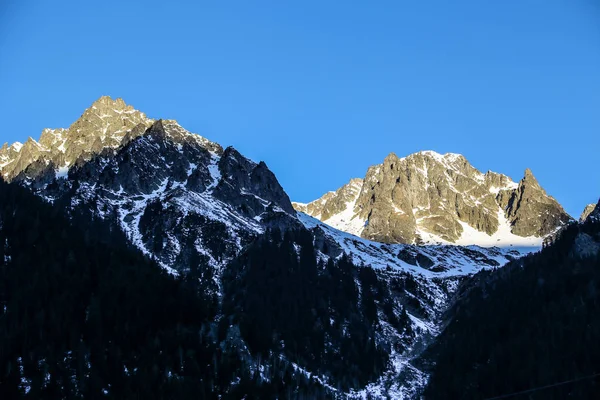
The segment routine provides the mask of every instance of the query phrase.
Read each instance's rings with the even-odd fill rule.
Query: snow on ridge
[[[210,165],[208,167],[209,172],[213,180],[213,181],[207,188],[207,190],[211,190],[212,191],[217,186],[221,179],[222,178],[221,173],[218,167],[218,163],[220,159],[220,157],[213,155]]]
[[[347,202],[344,210],[334,215],[322,222],[335,228],[353,235],[360,236],[365,227],[366,220],[362,219],[355,214],[354,211],[358,195],[351,201]]]
[[[10,147],[17,152],[20,152],[23,146],[24,145],[20,142],[14,142]]]
[[[413,213],[417,221],[417,229],[416,233],[426,244],[478,245],[485,247],[527,247],[534,251],[541,247],[543,238],[533,237],[521,237],[510,232],[510,227],[502,211],[499,206],[498,211],[499,228],[492,236],[478,231],[464,222],[458,221],[463,227],[462,237],[457,242],[449,242],[429,232],[420,226],[419,222],[424,216],[418,217],[413,208]],[[518,184],[508,176],[489,171],[484,174],[472,166],[472,174],[466,175],[462,172],[461,165],[456,162],[467,162],[463,155],[456,153],[447,153],[443,155],[433,150],[423,150],[399,159],[403,160],[418,155],[424,155],[435,160],[442,165],[451,190],[459,193],[459,190],[455,188],[448,171],[452,171],[474,180],[477,184],[486,188],[490,194],[496,195],[502,190],[512,190],[518,188]],[[343,210],[322,220],[321,214],[313,216],[334,228],[356,235],[361,235],[367,222],[365,219],[361,219],[354,211],[360,193],[360,189],[354,199],[348,202]],[[322,204],[336,196],[339,190],[345,187],[361,187],[363,183],[362,179],[358,182],[351,181],[335,192],[330,192],[318,199],[308,203],[295,203],[304,210],[312,204]],[[480,197],[468,196],[468,191],[465,191],[465,201],[470,201],[476,206],[480,206],[486,196]],[[499,186],[490,186],[489,174],[494,175],[500,175],[503,183]],[[421,173],[427,180],[428,176],[427,164],[423,167],[416,166],[417,171]],[[369,171],[380,171],[382,164],[369,167]],[[373,173],[368,172],[366,176],[375,179],[377,172]],[[395,213],[402,213],[398,208],[394,207]]]
[[[143,124],[148,127],[157,121],[149,118],[144,113],[129,107],[121,110],[118,104],[122,99],[113,100],[109,98],[110,102],[115,103],[117,108],[111,109],[104,113],[100,113],[95,105],[105,97],[97,101],[89,108],[84,111],[84,115],[91,116],[99,126],[90,132],[91,136],[96,136],[101,140],[103,149],[116,149],[122,146],[121,142],[124,136],[135,127],[119,127],[115,124],[111,124],[109,118],[119,114],[123,120],[132,121],[132,115],[135,114],[141,118]],[[81,128],[74,129],[73,125],[81,121],[81,117],[68,128],[43,128],[39,141],[30,137],[26,144],[31,143],[39,152],[65,154],[71,144],[83,145],[85,141],[81,139],[73,141],[73,137],[68,133],[75,131],[80,132]],[[176,120],[163,120],[167,135],[173,140],[184,137],[189,137],[214,155],[218,155],[222,147],[198,134],[190,132],[179,125]],[[9,157],[0,159],[0,170],[13,162],[18,156]],[[20,153],[25,144],[16,141],[8,147],[14,152]],[[60,168],[68,165],[64,164],[56,166]],[[89,137],[84,139],[91,140]]]
[[[424,150],[416,153],[411,154],[406,157],[409,157],[415,154],[420,154],[429,156],[437,160],[438,161],[443,161],[445,157],[445,155],[442,155],[442,154],[432,150]]]
[[[297,216],[307,229],[319,227],[332,239],[353,259],[355,263],[370,266],[375,269],[386,269],[390,267],[396,270],[400,270],[430,278],[451,277],[467,275],[492,267],[486,260],[477,258],[481,256],[497,262],[500,266],[506,264],[510,259],[537,250],[537,248],[509,248],[470,246],[459,246],[450,244],[430,245],[421,246],[400,244],[387,244],[368,240],[334,228],[302,212],[297,212]],[[410,264],[398,258],[399,252],[406,249],[421,253],[443,268],[437,270],[433,270]],[[477,252],[471,255],[471,251]]]
[[[139,224],[148,204],[154,201],[159,201],[164,205],[175,206],[184,216],[190,213],[196,213],[212,220],[222,222],[227,228],[229,237],[239,242],[238,231],[242,230],[259,234],[265,231],[257,221],[246,218],[238,214],[227,204],[213,197],[211,191],[207,190],[201,193],[186,190],[179,185],[174,185],[169,189],[169,178],[165,178],[155,190],[146,194],[125,194],[122,188],[117,192],[110,192],[110,196],[103,200],[117,209],[119,217],[117,221],[132,243],[145,254],[151,256],[150,252],[145,246]],[[197,251],[209,257],[211,265],[218,269],[228,260],[216,261],[208,251],[196,244]],[[166,231],[170,244],[174,250],[174,254],[178,252],[180,244],[176,238]],[[175,275],[179,273],[164,262],[158,261],[160,265],[170,273]],[[83,185],[79,188],[87,193],[90,189]],[[102,214],[100,204],[98,210]]]
[[[428,215],[416,218],[417,222],[417,234],[426,245],[477,246],[485,248],[493,247],[510,248],[530,248],[527,252],[536,251],[542,247],[544,237],[538,237],[534,236],[524,237],[516,235],[511,232],[510,224],[506,218],[503,212],[499,206],[497,216],[499,223],[498,229],[492,235],[479,231],[463,221],[457,220],[461,225],[463,230],[460,238],[454,242],[450,242],[434,234],[419,228],[420,221],[426,218],[433,217],[436,215]],[[345,209],[323,221],[319,221],[333,228],[360,237],[368,221],[359,217],[354,211],[357,198],[352,201],[347,203]],[[403,211],[394,206],[395,213],[402,213]],[[413,214],[423,210],[420,208],[414,208]]]
[[[417,334],[412,346],[400,354],[392,348],[388,367],[381,376],[361,389],[352,390],[344,395],[351,399],[363,399],[374,398],[378,399],[393,398],[403,399],[414,398],[427,383],[429,377],[427,373],[414,366],[412,362],[416,354],[413,350],[424,338],[437,336],[441,328],[437,324],[434,316],[443,311],[446,306],[450,296],[457,288],[460,277],[473,274],[485,269],[494,268],[494,261],[501,267],[513,258],[523,255],[529,250],[524,248],[522,253],[515,249],[487,248],[476,246],[457,246],[452,244],[419,246],[400,244],[387,244],[371,241],[334,228],[302,212],[297,212],[297,216],[306,228],[311,230],[318,228],[323,231],[325,236],[339,245],[344,253],[351,257],[355,264],[369,266],[382,272],[383,276],[407,273],[414,277],[430,302],[427,306],[429,315],[418,316],[408,312],[412,327]],[[401,253],[421,254],[434,262],[433,269],[421,267],[417,261],[414,266],[399,258]],[[380,322],[380,334],[392,340],[398,339],[398,333],[382,318]],[[411,292],[406,292],[406,296],[411,296]]]
[[[461,225],[463,229],[462,236],[454,243],[457,245],[471,245],[476,244],[482,247],[513,247],[537,249],[539,250],[542,246],[544,238],[534,236],[524,237],[516,235],[511,232],[510,224],[501,208],[498,206],[497,216],[499,223],[498,228],[494,234],[490,235],[484,232],[479,231],[462,221],[458,221]]]
[[[213,147],[219,146],[214,142],[213,142],[199,134],[189,131],[180,125],[176,120],[172,119],[163,119],[163,125],[169,136],[173,136],[171,131],[174,130],[181,135],[193,138],[196,142],[211,153],[215,154]]]

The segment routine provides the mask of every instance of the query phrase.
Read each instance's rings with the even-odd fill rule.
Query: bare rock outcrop
[[[28,166],[37,161],[47,163],[51,163],[58,168],[71,166],[79,160],[88,160],[93,156],[100,153],[106,148],[118,148],[124,141],[128,141],[143,134],[152,124],[154,120],[147,118],[145,114],[136,110],[119,98],[114,100],[107,96],[103,96],[96,101],[67,129],[43,129],[38,142],[30,137],[25,144],[16,143],[11,146],[5,145],[0,151],[0,167],[3,178],[7,180],[12,180],[24,171]]]
[[[295,208],[340,229],[372,240],[389,243],[418,243],[445,242],[467,244],[476,244],[477,237],[473,239],[474,243],[461,243],[469,240],[465,235],[475,236],[479,233],[502,240],[502,235],[510,234],[519,237],[544,237],[566,223],[571,219],[555,199],[546,194],[529,169],[525,171],[525,177],[517,184],[505,175],[492,172],[482,173],[472,166],[462,155],[448,153],[443,155],[430,151],[424,151],[401,158],[390,152],[382,164],[370,167],[363,180],[354,180],[338,190],[308,204],[294,204]]]
[[[597,206],[597,204],[591,203],[593,204],[588,204],[584,209],[579,219],[580,222],[584,222],[595,210]]]

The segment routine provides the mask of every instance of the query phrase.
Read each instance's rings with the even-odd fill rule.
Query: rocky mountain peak
[[[0,170],[7,180],[22,184],[50,202],[59,201],[86,209],[98,217],[114,219],[127,234],[129,239],[144,252],[152,255],[166,268],[188,269],[190,257],[200,252],[204,261],[213,266],[221,266],[257,235],[272,227],[282,228],[301,225],[287,195],[265,163],[256,163],[246,158],[232,147],[224,151],[221,146],[183,128],[173,119],[151,119],[122,100],[105,96],[94,102],[68,129],[43,129],[39,142],[30,137],[26,143],[3,147],[0,153]]]
[[[359,178],[352,178],[350,182],[344,185],[334,192],[329,192],[317,200],[307,204],[299,203],[292,203],[295,209],[306,213],[319,219],[328,220],[332,217],[337,216],[340,224],[344,224],[345,218],[350,217],[347,210],[354,208],[356,200],[362,189],[364,181]],[[356,234],[356,229],[351,226],[345,226],[345,231]]]
[[[60,128],[56,129],[44,128],[40,136],[39,143],[43,146],[47,148],[51,148],[56,145],[63,140],[64,132],[65,134],[65,129]]]
[[[505,175],[489,171],[483,174],[471,165],[463,155],[453,153],[441,154],[434,151],[421,151],[399,159],[395,153],[390,153],[382,164],[369,167],[364,180],[354,181],[308,204],[294,204],[297,210],[304,212],[341,230],[362,236],[367,239],[390,243],[441,243],[503,245],[516,244],[541,245],[541,238],[571,219],[557,202],[545,193],[529,169],[525,171],[524,178],[517,184]]]
[[[104,95],[92,103],[91,108],[106,109],[119,109],[123,110],[129,107],[133,109],[131,106],[127,106],[122,98],[118,98],[113,100],[110,96]]]
[[[399,158],[398,157],[394,152],[390,152],[384,159],[384,164],[389,164],[398,161]]]
[[[580,218],[580,222],[583,222],[591,220],[598,222],[600,222],[600,199],[597,204],[591,204],[585,207],[584,211],[581,216]]]
[[[547,194],[533,175],[530,169],[526,169],[524,178],[519,183],[518,189],[511,193],[508,199],[501,195],[499,203],[503,206],[507,217],[511,223],[511,231],[520,236],[533,235],[541,237],[551,234],[559,227],[572,220],[556,200]]]
[[[539,184],[539,183],[533,174],[532,170],[528,168],[524,171],[524,176],[520,182],[520,185],[525,186],[533,187],[537,189],[543,190]]]
[[[591,213],[596,209],[597,205],[598,204],[592,203],[587,205],[586,205],[579,219],[580,222],[584,222]]]
[[[19,142],[16,142],[9,146],[6,142],[1,149],[0,147],[0,158],[4,158],[8,162],[18,154],[21,150],[23,146],[23,144]]]
[[[51,129],[47,128],[43,130],[38,141],[30,137],[25,144],[16,143],[0,151],[0,167],[2,176],[9,181],[15,178],[31,165],[36,162],[54,165],[57,169],[72,166],[78,159],[89,160],[93,155],[101,153],[106,148],[115,149],[128,142],[132,139],[143,134],[152,124],[154,120],[147,118],[145,114],[128,105],[120,98],[114,100],[108,96],[103,96],[97,100],[68,128]]]
[[[148,134],[150,134],[165,138],[168,136],[162,119],[160,119],[156,121],[148,128]]]
[[[68,133],[70,141],[83,141],[84,139],[91,142],[95,139],[99,139],[102,143],[106,142],[107,145],[112,146],[118,145],[126,132],[132,129],[139,124],[143,124],[148,127],[154,121],[147,118],[145,114],[128,105],[121,99],[114,100],[107,96],[103,96],[92,104],[89,108],[85,110],[81,117],[68,128]]]

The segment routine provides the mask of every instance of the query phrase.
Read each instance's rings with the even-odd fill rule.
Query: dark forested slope
[[[49,205],[19,186],[0,182],[0,399],[109,398],[118,399],[189,398],[307,398],[323,398],[364,385],[376,379],[387,366],[392,345],[397,352],[410,343],[414,335],[406,311],[394,302],[393,290],[369,268],[358,268],[345,257],[335,261],[318,260],[309,231],[271,231],[249,246],[222,271],[223,279],[215,280],[214,271],[196,251],[187,255],[188,271],[184,278],[170,275],[129,243],[118,228],[72,209],[67,217],[59,205]],[[395,338],[383,338],[377,328],[382,322],[396,330]]]
[[[435,360],[429,385],[425,393],[426,399],[485,399],[588,376],[600,372],[600,247],[600,221],[591,218],[584,224],[574,224],[564,231],[554,243],[540,252],[509,264],[502,269],[479,273],[461,287],[459,300],[448,313],[449,323],[435,344],[428,351],[429,360]],[[577,399],[600,398],[600,378],[596,377],[538,390],[513,398],[532,399]]]
[[[131,246],[119,230],[81,214],[66,218],[58,207],[52,207],[18,186],[0,182],[0,398],[95,398],[99,396],[113,398],[164,398],[167,393],[182,395],[192,391],[200,399],[208,395],[212,384],[196,378],[219,377],[205,361],[218,355],[208,340],[202,340],[202,326],[214,316],[216,302],[201,295],[202,291],[193,280],[174,278]]]

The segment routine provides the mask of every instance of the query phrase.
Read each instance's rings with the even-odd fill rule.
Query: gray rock
[[[579,219],[579,222],[583,222],[587,219],[589,215],[591,215],[594,210],[596,209],[597,205],[592,203],[593,204],[588,204],[584,209]]]
[[[121,101],[103,97],[97,101],[68,129],[44,130],[38,142],[30,138],[24,145],[3,146],[0,152],[0,165],[5,167],[2,171],[6,179],[21,183],[49,201],[58,201],[87,209],[95,215],[116,220],[135,245],[167,267],[185,271],[190,260],[200,259],[205,263],[218,267],[236,255],[239,250],[267,228],[287,229],[300,226],[289,198],[265,163],[253,163],[231,147],[225,150],[218,144],[187,131],[173,120],[153,120]]]
[[[297,203],[293,203],[295,209],[298,210],[322,220],[326,220],[333,216],[342,212],[348,207],[348,204],[353,202],[361,191],[363,183],[363,180],[359,178],[353,178],[349,183],[344,185],[334,192],[329,192],[317,200],[307,204]]]
[[[7,146],[0,151],[0,171],[5,179],[10,181],[21,173],[31,164],[39,160],[53,163],[58,168],[71,166],[79,160],[89,160],[95,155],[100,153],[106,148],[117,148],[125,141],[142,135],[153,122],[142,113],[125,104],[121,98],[114,100],[107,96],[103,96],[92,104],[68,129],[43,129],[38,142],[31,137],[21,148],[18,143],[10,147]]]
[[[588,216],[586,219],[586,221],[600,222],[600,200],[594,209]]]
[[[572,220],[555,199],[547,195],[529,169],[526,169],[524,178],[520,182],[518,187],[510,196],[506,210],[507,217],[510,221],[513,233],[520,236],[536,236],[541,237],[551,233],[561,226]]]
[[[388,243],[417,243],[441,241],[454,242],[461,238],[466,225],[488,235],[496,234],[501,223],[510,225],[512,233],[519,236],[545,236],[570,220],[561,206],[540,187],[529,169],[518,185],[505,175],[488,171],[485,175],[473,167],[462,155],[452,154],[441,155],[430,151],[423,151],[399,159],[393,152],[385,158],[383,163],[369,168],[363,180],[356,179],[334,192],[330,192],[319,199],[307,204],[294,203],[294,207],[339,229],[373,240]]]

